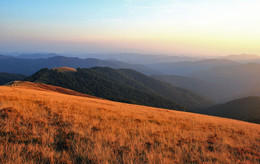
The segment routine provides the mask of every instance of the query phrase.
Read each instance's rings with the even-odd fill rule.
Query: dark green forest
[[[26,78],[26,76],[24,75],[19,74],[15,74],[2,72],[0,74],[0,85],[2,85],[11,81],[20,80],[22,80]]]
[[[60,72],[56,70],[52,69],[42,69],[26,79],[28,81],[49,84],[52,85],[59,86],[77,91],[83,93],[115,101],[125,102],[130,103],[150,106],[157,107],[180,110],[188,109],[194,107],[201,107],[208,106],[212,103],[205,98],[187,90],[179,88],[174,87],[168,83],[164,83],[140,73],[132,70],[126,69],[113,69],[106,67],[95,67],[89,69],[83,68],[79,68],[74,72]]]
[[[241,120],[244,121],[256,123],[260,124],[260,97],[245,97],[247,98],[242,98],[238,99],[222,104],[218,105],[208,108],[201,110],[199,113],[210,115],[223,117]]]

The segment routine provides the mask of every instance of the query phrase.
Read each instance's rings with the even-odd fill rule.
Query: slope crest
[[[83,69],[78,68],[77,71],[72,74],[64,74],[64,73],[46,69],[42,69],[27,79],[29,81],[33,82],[44,83],[52,85],[59,86],[95,96],[117,101],[119,101],[137,104],[172,109],[183,109],[181,106],[188,108],[193,108],[198,107],[207,106],[212,103],[207,99],[190,91],[172,86],[172,85],[160,81],[135,71],[127,69],[113,69],[106,67],[95,67],[90,69],[82,68]]]
[[[31,89],[47,91],[51,91],[60,93],[65,94],[77,96],[86,97],[97,98],[97,97],[85,94],[68,89],[56,86],[44,84],[45,83],[36,83],[25,81],[13,81],[15,82],[10,82],[8,85],[12,87],[19,87]],[[98,99],[100,99],[99,97]]]
[[[61,67],[57,68],[53,68],[52,70],[56,70],[56,71],[64,73],[69,72],[76,72],[76,69],[68,67]]]
[[[223,117],[236,119],[246,121],[260,124],[260,97],[246,97],[242,98],[236,99],[226,103],[218,105],[202,110],[200,113],[206,114]]]

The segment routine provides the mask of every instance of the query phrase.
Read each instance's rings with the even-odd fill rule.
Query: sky
[[[209,56],[250,53],[251,54],[260,54],[260,0],[0,0],[0,52],[45,52],[68,53],[129,53],[174,54],[194,56]]]

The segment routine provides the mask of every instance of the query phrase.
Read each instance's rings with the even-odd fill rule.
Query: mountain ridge
[[[224,87],[228,92],[224,95],[225,97],[224,101],[228,101],[240,94],[242,94],[255,88],[259,88],[260,86],[260,64],[256,63],[249,63],[247,64],[242,64],[238,65],[228,66],[215,67],[207,70],[199,71],[193,73],[189,75],[189,77],[193,77]],[[249,95],[244,95],[247,96],[251,96]]]
[[[205,97],[207,97],[215,102],[221,102],[221,100],[226,91],[226,89],[221,87],[221,86],[199,79],[195,77],[188,77],[176,75],[151,75],[151,77],[158,79],[158,80],[172,84],[174,86],[186,89],[191,90]]]
[[[256,97],[250,96],[251,97],[246,97],[233,100],[226,103],[217,105],[204,109],[202,109],[199,113],[216,116],[235,119],[245,121],[256,123],[260,124],[260,97]]]
[[[26,79],[27,81],[44,83],[63,87],[75,90],[81,92],[94,95],[94,96],[101,97],[113,100],[122,101],[119,99],[133,100],[139,102],[143,100],[147,103],[157,103],[156,100],[149,100],[144,100],[151,95],[157,96],[159,101],[165,99],[169,100],[186,107],[190,108],[191,107],[208,106],[212,103],[205,98],[198,95],[187,90],[180,88],[173,87],[172,85],[157,80],[135,71],[127,69],[114,69],[106,67],[93,67],[95,68],[86,69],[78,68],[76,72],[69,74],[63,74],[59,72],[52,70],[46,69],[42,69],[30,77]]]
[[[54,57],[39,59],[27,59],[19,58],[8,56],[0,56],[0,72],[5,72],[21,74],[30,75],[43,68],[50,68],[48,69],[54,68],[61,67],[82,68],[89,68],[97,66],[105,67],[105,66],[113,68],[124,68],[133,69],[137,71],[141,72],[145,74],[160,74],[159,72],[145,66],[136,64],[130,64],[118,61],[98,60],[100,59],[91,58],[83,59],[75,57],[54,56]]]
[[[153,63],[155,64],[145,65],[151,68],[157,68],[158,71],[165,75],[177,75],[186,76],[193,72],[204,70],[205,70],[219,66],[236,65],[241,64],[234,61],[225,59],[204,59],[206,60],[193,61],[175,62]]]
[[[20,80],[22,80],[26,78],[27,76],[20,74],[16,74],[4,72],[0,72],[0,85],[2,85],[11,81]]]

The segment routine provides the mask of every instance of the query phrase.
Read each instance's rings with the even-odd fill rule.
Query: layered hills
[[[246,64],[243,64],[231,66],[225,66],[212,68],[207,70],[199,71],[195,72],[189,75],[192,77],[198,78],[204,81],[217,85],[222,86],[227,92],[228,90],[227,94],[223,95],[224,100],[231,100],[235,98],[239,95],[242,94],[245,96],[252,96],[250,95],[246,95],[244,94],[249,93],[256,88],[260,88],[260,64],[254,63],[250,63]]]
[[[11,81],[20,80],[22,80],[26,78],[27,76],[19,74],[8,73],[4,72],[0,72],[0,85],[2,85]]]
[[[233,65],[219,66],[212,68],[193,72],[185,76],[173,75],[152,75],[152,77],[162,81],[167,82],[175,86],[186,89],[194,91],[199,94],[209,98],[215,102],[219,103],[223,103],[238,98],[252,96],[256,96],[260,95],[259,89],[260,87],[260,64],[254,63],[250,63],[246,64],[239,64]]]
[[[242,54],[238,55],[232,55],[221,57],[222,59],[226,59],[236,61],[243,63],[256,62],[260,63],[258,62],[260,61],[260,57],[259,55],[251,54]]]
[[[146,65],[151,68],[157,68],[155,69],[165,75],[185,75],[185,76],[197,71],[207,70],[215,67],[224,66],[238,65],[240,64],[231,60],[223,59],[205,59],[207,60],[192,61],[174,62],[165,62],[150,64]]]
[[[204,114],[222,117],[231,118],[239,120],[257,123],[260,123],[260,97],[247,97],[248,95],[253,96],[260,96],[260,89],[255,89],[250,91],[249,91],[239,95],[231,101],[223,103],[204,109],[195,109],[190,111]],[[229,89],[222,88],[214,84],[200,80],[195,78],[185,77],[173,75],[154,75],[153,77],[163,81],[166,81],[176,86],[193,90],[202,95],[210,98],[216,101],[220,100],[226,96],[224,95],[229,95]]]
[[[225,95],[229,94],[227,89],[219,85],[209,82],[196,78],[192,77],[188,77],[175,75],[152,75],[152,77],[164,82],[166,82],[171,84],[174,86],[190,90],[195,92],[214,101],[214,102],[218,102],[223,99],[223,95]]]
[[[0,55],[0,72],[4,72],[21,74],[30,75],[43,68],[50,68],[62,67],[81,68],[102,67],[120,68],[124,68],[131,69],[141,72],[145,74],[155,74],[160,73],[152,69],[145,66],[134,64],[130,64],[118,61],[101,60],[93,58],[89,58],[85,59],[82,58],[72,57],[56,56],[47,58],[37,59],[18,58],[9,56]]]
[[[84,69],[78,68],[77,71],[66,72],[58,71],[63,68],[55,69],[43,69],[37,72],[33,75],[26,79],[27,81],[40,83],[44,83],[48,84],[62,87],[74,90],[83,93],[116,101],[126,102],[130,103],[166,108],[171,109],[175,109],[192,108],[203,107],[211,105],[213,103],[211,101],[191,91],[175,87],[167,83],[165,83],[140,73],[133,70],[125,69],[113,69],[106,67],[94,67],[96,68]]]
[[[212,107],[201,110],[200,113],[217,116],[235,119],[245,121],[256,123],[260,124],[260,97],[246,97],[244,98],[237,99],[226,103],[217,105]]]
[[[170,110],[128,104],[88,97],[69,95],[55,91],[56,86],[48,86],[53,89],[42,89],[42,85],[25,82],[9,86],[0,86],[0,151],[0,159],[1,163],[129,163],[231,163],[259,163],[260,149],[259,143],[260,133],[260,129],[259,125],[245,122],[215,117]]]

